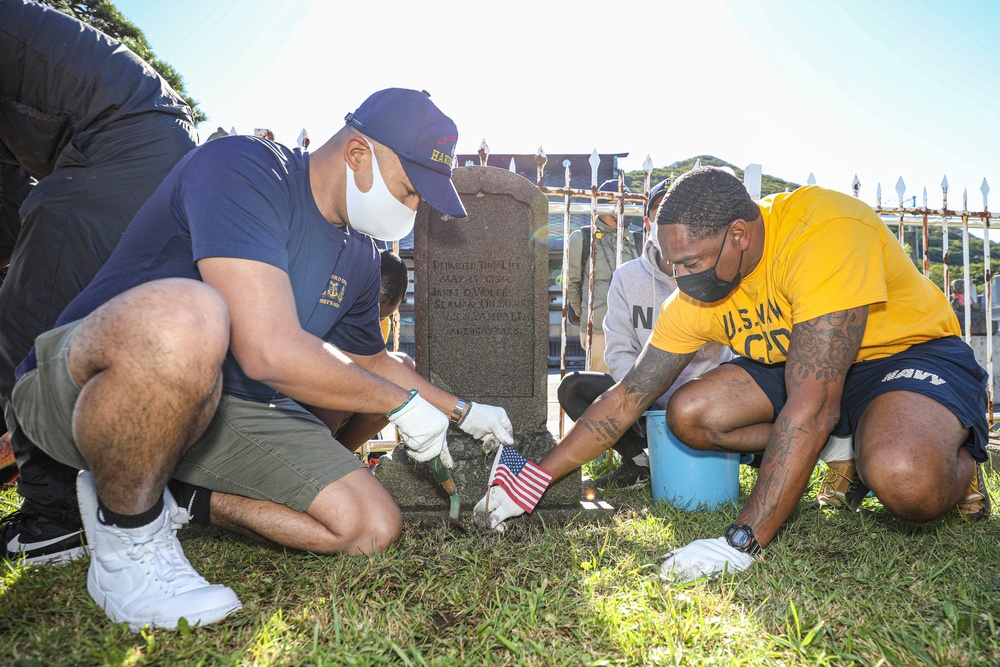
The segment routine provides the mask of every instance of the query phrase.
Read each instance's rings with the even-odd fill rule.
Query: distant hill
[[[708,155],[702,155],[675,162],[667,166],[653,169],[650,181],[651,185],[667,178],[673,173],[675,178],[692,169],[697,161],[701,161],[701,166],[714,166],[731,168],[739,179],[743,180],[744,170],[734,165],[716,157]],[[761,191],[762,196],[794,190],[801,185],[765,174],[762,176]],[[634,192],[642,192],[644,185],[644,171],[636,171],[626,172],[626,185]]]
[[[661,168],[655,168],[651,175],[651,185],[671,176],[678,177],[693,168],[696,162],[700,160],[702,166],[730,167],[741,181],[745,170],[714,156],[702,155],[676,162]],[[940,227],[932,225],[929,231],[930,280],[943,288],[942,233]],[[950,279],[962,278],[963,273],[961,231],[953,225],[949,235]],[[981,292],[985,278],[982,260],[983,254],[983,240],[970,235],[970,279],[979,286]],[[762,196],[794,190],[802,185],[765,174],[762,178]],[[917,225],[907,224],[909,233],[904,241],[907,250],[916,265],[922,270],[922,262],[918,261],[914,246],[922,244]],[[642,192],[644,174],[641,170],[626,172],[625,183],[634,192]],[[991,275],[1000,275],[1000,244],[991,241]],[[890,229],[895,233],[895,224],[889,224]]]

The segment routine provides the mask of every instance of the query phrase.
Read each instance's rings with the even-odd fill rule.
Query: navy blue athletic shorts
[[[874,398],[888,392],[902,390],[921,394],[932,398],[947,407],[969,431],[969,438],[964,444],[977,462],[985,462],[987,458],[988,429],[986,415],[988,374],[976,361],[972,348],[959,337],[952,336],[920,343],[889,357],[857,362],[847,371],[841,405],[841,418],[832,434],[839,436],[852,434],[865,409]],[[784,363],[764,364],[742,357],[726,362],[745,369],[769,399],[777,416],[787,400]]]

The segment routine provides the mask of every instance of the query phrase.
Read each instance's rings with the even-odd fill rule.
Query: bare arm
[[[693,357],[693,353],[680,355],[664,351],[647,343],[633,367],[624,378],[599,397],[574,424],[560,443],[540,462],[541,466],[553,474],[553,480],[560,478],[613,447],[620,437],[659,396],[671,386],[683,369]]]
[[[785,373],[788,400],[777,417],[763,459],[756,485],[736,521],[750,526],[761,545],[767,545],[791,513],[804,491],[822,448],[839,419],[841,398],[846,374],[856,357],[866,325],[868,308],[864,307],[832,313],[793,326]]]
[[[300,402],[321,408],[341,409],[351,412],[387,414],[401,405],[408,397],[408,391],[367,371],[343,352],[300,327],[290,280],[284,271],[267,263],[235,258],[206,258],[197,262],[203,281],[218,290],[228,302],[231,315],[230,350],[247,375]]]
[[[364,356],[345,354],[349,358],[372,374],[379,376],[408,391],[413,388],[418,389],[420,395],[426,400],[450,417],[459,399],[458,397],[433,385],[417,372],[384,351],[380,351],[374,355]]]

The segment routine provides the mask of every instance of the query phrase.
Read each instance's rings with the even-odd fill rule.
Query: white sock
[[[853,460],[855,457],[853,447],[853,438],[850,436],[840,437],[831,435],[824,448],[819,455],[819,459],[825,462]]]
[[[647,455],[643,453],[640,453],[632,458],[632,461],[637,465],[643,467],[649,467],[649,459]]]

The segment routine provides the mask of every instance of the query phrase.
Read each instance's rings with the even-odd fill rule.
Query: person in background
[[[665,299],[677,289],[672,267],[664,261],[656,245],[655,236],[650,235],[644,244],[641,256],[620,266],[612,275],[607,297],[607,313],[602,324],[606,345],[604,356],[608,372],[577,371],[567,374],[559,384],[558,401],[571,419],[577,420],[594,400],[627,374],[651,334],[655,317]],[[592,482],[598,490],[610,487],[633,488],[645,484],[650,474],[644,418],[640,418],[625,431],[614,447],[621,460],[620,467]],[[732,358],[731,350],[719,343],[709,343],[701,349],[673,386],[653,403],[651,409],[663,410],[676,387]],[[650,190],[644,216],[647,227],[650,219],[654,219],[661,199],[666,193],[669,181],[664,179]]]
[[[951,293],[952,291],[951,301],[952,307],[956,309],[960,307],[964,307],[966,303],[966,296],[964,290],[964,279],[958,278],[951,281]],[[976,307],[974,303],[972,307]]]
[[[607,310],[607,297],[612,275],[617,267],[617,217],[613,215],[598,215],[594,235],[594,269],[593,304],[589,299],[590,263],[590,227],[572,231],[569,240],[568,297],[573,322],[579,322],[581,346],[587,350],[587,323],[591,306],[593,311],[591,358],[589,370],[604,373],[608,371],[604,356],[605,342],[603,323]],[[638,248],[627,228],[623,235],[622,264],[638,257]],[[606,180],[599,188],[599,192],[618,192],[618,180]]]
[[[25,498],[19,510],[0,520],[0,558],[22,558],[36,564],[62,562],[84,554],[83,535],[75,494],[76,468],[55,461],[28,439],[9,408],[16,369],[39,334],[52,328],[63,309],[92,279],[114,250],[130,220],[177,162],[198,143],[190,108],[160,75],[119,41],[59,11],[26,0],[5,0],[0,3],[0,159],[0,223],[9,269],[0,289],[0,400],[4,405],[12,448],[19,466],[18,492]]]

